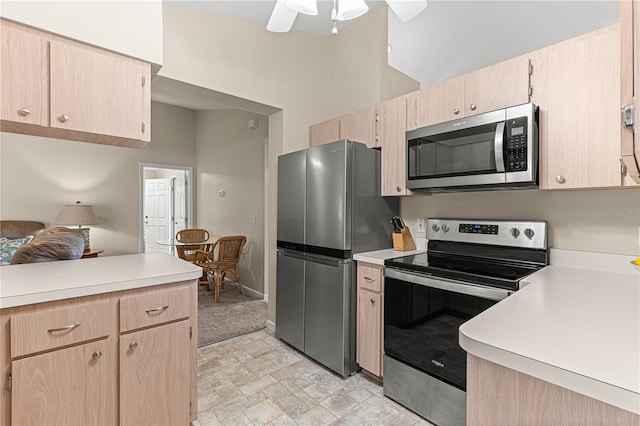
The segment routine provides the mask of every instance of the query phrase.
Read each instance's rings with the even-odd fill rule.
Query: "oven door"
[[[384,320],[384,350],[386,355],[460,389],[466,392],[466,352],[458,345],[458,330],[461,324],[513,293],[507,290],[472,285],[385,267]]]

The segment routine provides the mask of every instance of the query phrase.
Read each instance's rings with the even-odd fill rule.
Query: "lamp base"
[[[90,229],[88,228],[80,228],[80,231],[83,237],[84,241],[84,251],[85,253],[90,251]]]

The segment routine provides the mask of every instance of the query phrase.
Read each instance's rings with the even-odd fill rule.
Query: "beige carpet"
[[[264,328],[266,324],[268,313],[267,303],[263,300],[248,295],[246,291],[244,296],[240,294],[238,287],[232,284],[227,284],[220,292],[220,302],[215,305],[213,291],[209,291],[205,285],[200,285],[199,291],[198,316],[198,347],[203,347],[224,340]]]

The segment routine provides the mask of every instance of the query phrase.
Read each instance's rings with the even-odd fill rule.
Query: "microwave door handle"
[[[505,172],[504,157],[504,136],[505,122],[498,122],[496,128],[494,142],[495,163],[497,172]]]

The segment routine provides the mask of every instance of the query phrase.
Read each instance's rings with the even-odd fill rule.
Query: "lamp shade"
[[[369,8],[364,0],[339,0],[337,16],[337,20],[344,21],[354,19],[366,13]]]
[[[56,224],[61,225],[92,225],[99,224],[98,218],[92,206],[90,205],[82,205],[79,200],[75,205],[66,205],[57,218]]]
[[[305,14],[314,16],[318,14],[316,0],[286,0],[286,5],[290,8],[297,12]]]

